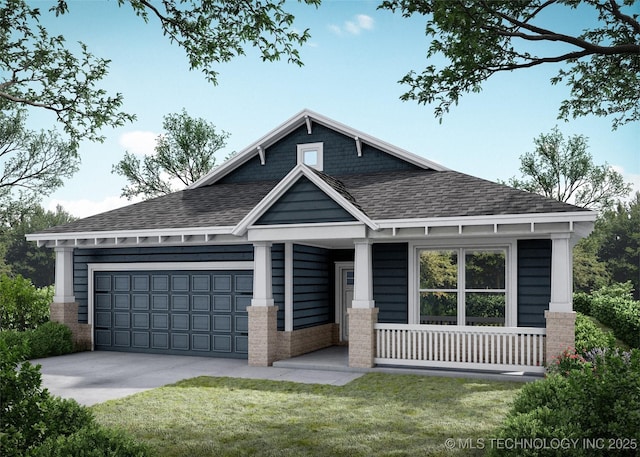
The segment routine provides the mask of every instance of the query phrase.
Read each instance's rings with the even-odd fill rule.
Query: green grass
[[[200,377],[92,407],[98,422],[104,425],[121,428],[151,445],[156,456],[390,456],[470,455],[469,449],[446,450],[444,445],[446,438],[463,439],[490,438],[504,417],[521,383],[495,382],[419,376],[380,374],[368,374],[344,386],[334,386],[248,379]]]

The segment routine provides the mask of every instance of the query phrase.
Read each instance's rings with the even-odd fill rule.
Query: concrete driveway
[[[176,382],[180,380],[200,376],[232,377],[340,385],[343,385],[361,376],[361,373],[320,370],[308,370],[296,368],[256,367],[249,367],[246,360],[199,357],[94,351],[78,353],[49,358],[32,360],[33,364],[41,365],[43,384],[52,394],[65,398],[71,398],[86,406],[123,397]]]

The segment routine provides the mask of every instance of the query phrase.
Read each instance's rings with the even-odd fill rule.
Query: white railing
[[[505,371],[544,372],[545,356],[545,341],[546,329],[525,327],[494,327],[472,326],[434,325],[375,324],[376,340],[376,354],[374,362],[378,364],[451,368],[464,368]]]

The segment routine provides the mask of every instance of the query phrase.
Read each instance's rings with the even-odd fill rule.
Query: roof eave
[[[82,247],[101,246],[105,244],[120,245],[169,244],[179,244],[201,242],[209,243],[219,236],[231,234],[233,227],[229,226],[215,226],[210,227],[169,228],[157,229],[122,230],[102,231],[56,232],[26,234],[27,241],[37,242],[37,246],[62,247]],[[111,243],[106,240],[113,240]]]

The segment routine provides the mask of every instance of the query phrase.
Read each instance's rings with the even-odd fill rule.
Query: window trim
[[[303,164],[311,168],[321,171],[323,171],[323,142],[318,142],[312,143],[297,144],[297,164]],[[315,165],[304,164],[304,158],[305,152],[309,151],[317,151],[317,160]]]
[[[479,238],[464,240],[434,240],[428,244],[421,242],[411,242],[409,248],[409,269],[408,324],[420,324],[420,284],[419,280],[420,268],[420,250],[446,250],[500,249],[505,251],[505,327],[517,327],[517,239],[490,240]],[[462,263],[458,263],[458,275],[465,273],[460,271]],[[457,291],[461,287],[459,282]]]

